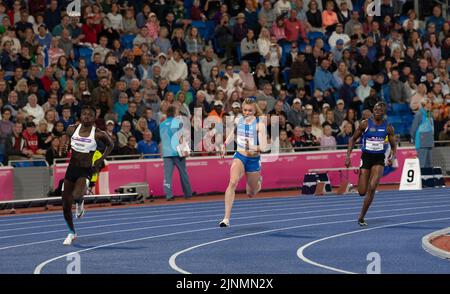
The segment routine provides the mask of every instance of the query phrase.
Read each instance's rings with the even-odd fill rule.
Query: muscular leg
[[[74,202],[78,202],[78,203],[82,201],[84,195],[86,195],[88,186],[87,178],[83,177],[82,178],[78,178],[76,182],[72,193]]]
[[[234,159],[232,165],[230,169],[230,180],[227,189],[225,193],[225,212],[224,219],[230,219],[231,213],[231,211],[235,197],[235,191],[238,184],[245,171],[243,163],[238,159]]]
[[[67,180],[64,180],[64,189],[62,194],[63,206],[64,217],[67,224],[70,230],[70,231],[75,232],[74,226],[73,223],[72,211],[73,197],[73,192],[75,184]]]
[[[360,214],[359,219],[364,219],[365,216],[373,200],[375,192],[380,180],[383,173],[384,167],[385,166],[380,165],[376,165],[371,167],[369,182],[367,190],[367,195],[365,198],[363,206]]]
[[[360,169],[359,175],[358,186],[358,192],[360,196],[365,196],[367,192],[368,186],[369,181],[370,171],[369,169]]]
[[[253,197],[261,190],[260,173],[261,172],[250,172],[252,173],[247,173],[247,194],[249,197]]]

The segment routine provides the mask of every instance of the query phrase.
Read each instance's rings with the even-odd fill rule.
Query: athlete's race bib
[[[366,140],[366,150],[371,151],[383,151],[384,149],[384,141],[385,140],[381,141],[378,139],[374,138],[370,138]]]

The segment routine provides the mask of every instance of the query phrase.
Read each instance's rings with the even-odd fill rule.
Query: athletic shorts
[[[361,164],[360,169],[371,169],[373,166],[378,165],[385,166],[385,154],[383,153],[380,154],[376,153],[367,153],[363,152],[361,158]]]
[[[87,167],[80,167],[69,164],[69,165],[66,172],[65,179],[73,183],[75,183],[76,182],[78,178],[85,178],[89,180],[90,182],[93,172],[93,168],[91,167],[85,168]]]
[[[236,152],[233,157],[234,159],[238,159],[243,163],[245,170],[246,173],[251,172],[259,172],[261,169],[261,163],[260,156],[252,157],[248,157],[238,152]]]

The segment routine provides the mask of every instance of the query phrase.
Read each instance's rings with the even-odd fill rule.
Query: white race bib
[[[373,151],[383,151],[384,149],[384,141],[373,140],[367,139],[366,142],[366,150]]]

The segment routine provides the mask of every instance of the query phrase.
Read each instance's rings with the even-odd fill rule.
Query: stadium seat
[[[404,114],[408,114],[410,113],[410,109],[408,104],[398,103],[393,103],[392,105],[393,109],[393,113],[396,114],[400,115]]]
[[[172,92],[174,94],[178,93],[179,90],[180,92],[180,86],[178,85],[173,84],[169,84],[168,87],[168,91]]]
[[[325,35],[323,33],[319,32],[308,32],[307,34],[307,38],[311,41],[310,42],[314,41],[318,38],[324,39],[325,37]]]
[[[241,64],[242,59],[241,48],[239,45],[237,46],[236,47],[236,51],[238,64]]]
[[[388,121],[392,124],[400,124],[404,121],[402,121],[402,117],[398,115],[392,115],[388,117]]]
[[[129,34],[121,37],[122,48],[123,47],[125,49],[131,49],[133,46],[133,40],[135,39],[135,35]]]

